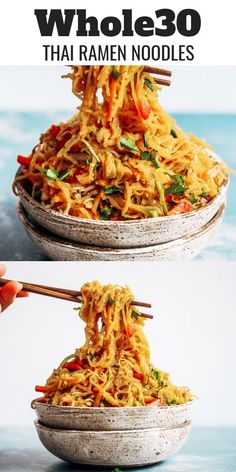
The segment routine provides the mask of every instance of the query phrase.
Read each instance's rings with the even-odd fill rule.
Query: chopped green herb
[[[193,204],[197,203],[197,199],[196,198],[193,194],[189,196],[189,201],[192,205]]]
[[[121,74],[121,73],[114,65],[112,73],[114,79],[117,80],[118,80],[118,79]]]
[[[151,81],[147,78],[144,79],[144,83],[152,92],[154,89],[154,87]]]
[[[166,189],[165,190],[165,195],[169,195],[170,194],[178,196],[183,196],[188,187],[184,186],[186,185],[178,184],[177,183],[172,185]]]
[[[145,151],[140,154],[141,159],[145,160],[149,160],[150,155],[149,151]]]
[[[159,383],[161,379],[160,372],[159,371],[153,368],[152,367],[152,372],[155,377],[156,378]]]
[[[85,165],[90,165],[91,162],[90,159],[87,158],[85,162],[87,164]]]
[[[140,154],[141,159],[150,161],[154,166],[156,169],[159,168],[159,165],[157,161],[156,162],[156,158],[157,152],[155,151],[150,151],[152,152],[146,151],[145,151]]]
[[[181,185],[184,184],[184,176],[181,174],[171,174],[167,172],[165,172],[172,180]]]
[[[165,190],[165,195],[173,194],[174,195],[179,196],[183,196],[188,187],[185,186],[184,181],[184,176],[183,176],[180,174],[172,174],[174,175],[168,174],[175,182],[175,183],[166,189]]]
[[[184,184],[184,177],[180,174],[176,174],[172,177],[176,182],[177,184],[182,185]]]
[[[136,312],[133,310],[131,311],[131,315],[134,319],[138,320],[140,315]]]
[[[53,180],[58,178],[58,171],[57,171],[54,169],[49,168],[46,173],[46,174],[48,178],[48,179]]]
[[[116,301],[113,299],[112,298],[109,294],[108,298],[108,302],[111,307],[114,303]]]
[[[100,212],[100,218],[103,220],[108,220],[109,218],[110,212],[111,214],[111,209],[101,209]]]
[[[134,144],[136,143],[129,138],[126,138],[121,136],[120,139],[120,145],[128,150],[139,153],[140,152],[139,148]]]
[[[164,214],[167,215],[168,211],[167,202],[166,204],[165,195],[165,190],[162,184],[157,180],[155,182],[155,186],[157,191],[159,195],[160,203],[163,209]]]
[[[65,174],[62,174],[59,178],[59,180],[63,181],[64,180],[68,177],[69,177],[71,172],[70,171],[70,170],[67,171],[63,173]]]
[[[49,180],[61,180],[61,181],[67,178],[70,174],[70,170],[69,170],[65,172],[60,176],[57,170],[52,168],[46,169],[42,167],[36,166],[36,169],[40,171],[42,174],[46,175]]]
[[[208,198],[208,194],[206,192],[202,192],[200,195],[200,197],[207,199]]]
[[[171,135],[175,138],[179,137],[178,136],[176,131],[174,130],[176,129],[171,129]]]
[[[123,193],[123,192],[120,188],[115,186],[110,186],[112,187],[103,187],[103,190],[106,195],[110,195],[116,193]]]
[[[152,218],[158,217],[159,215],[158,209],[152,209],[154,210],[149,210],[149,216]]]
[[[46,175],[49,180],[57,180],[58,178],[58,171],[54,169],[50,168],[48,169],[44,169],[46,168],[36,166],[36,169],[40,171],[42,174]]]
[[[144,133],[143,136],[144,145],[147,149],[149,147],[147,142],[146,133]]]
[[[155,157],[151,156],[150,158],[150,162],[154,165],[155,169],[158,169],[159,167],[159,166],[158,162],[157,162]]]
[[[94,356],[90,351],[87,355],[87,356],[91,362],[93,360]]]

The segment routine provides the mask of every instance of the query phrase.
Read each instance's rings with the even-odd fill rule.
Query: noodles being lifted
[[[170,382],[168,374],[154,368],[150,362],[150,356],[149,347],[142,328],[143,321],[138,310],[132,308],[131,303],[134,298],[128,287],[123,287],[110,285],[102,286],[97,282],[85,283],[82,289],[82,307],[79,315],[86,324],[85,332],[86,338],[85,344],[71,355],[64,359],[58,368],[52,373],[45,386],[36,386],[36,391],[46,394],[39,400],[53,405],[101,407],[111,406],[115,407],[155,405],[160,406],[185,403],[193,398],[188,388],[178,388]]]
[[[72,91],[82,102],[79,111],[68,121],[52,126],[41,136],[39,144],[35,147],[29,157],[18,156],[18,162],[23,165],[22,174],[18,179],[26,179],[30,184],[32,196],[50,208],[64,214],[91,219],[118,220],[136,219],[178,214],[192,211],[206,205],[216,196],[227,177],[226,167],[215,160],[207,144],[203,141],[182,131],[175,122],[160,106],[157,93],[159,88],[154,79],[139,66],[74,66],[71,73],[66,76],[72,79]],[[101,89],[103,100],[99,103],[98,94]]]

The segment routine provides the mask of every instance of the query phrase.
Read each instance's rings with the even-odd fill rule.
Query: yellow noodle
[[[82,287],[82,306],[80,310],[80,317],[85,323],[85,342],[83,346],[76,350],[74,354],[66,357],[48,379],[45,387],[38,387],[37,391],[45,391],[45,396],[40,400],[53,405],[70,406],[113,406],[117,407],[154,405],[161,406],[173,404],[182,404],[193,399],[192,395],[187,387],[178,387],[171,383],[169,375],[156,368],[151,364],[149,346],[143,331],[144,320],[140,315],[139,310],[131,305],[134,297],[129,288],[116,285],[101,286],[96,280],[95,282],[87,283]]]
[[[72,80],[72,91],[82,102],[78,112],[69,120],[50,127],[40,138],[40,142],[32,151],[30,164],[23,168],[25,179],[36,185],[37,198],[49,208],[77,217],[97,219],[126,220],[168,215],[188,212],[206,205],[215,197],[227,179],[227,170],[225,165],[217,162],[211,154],[210,146],[202,140],[181,130],[174,121],[159,104],[158,95],[159,88],[152,77],[139,66],[74,66],[71,73],[66,76]],[[124,145],[124,140],[131,139],[131,150]],[[51,169],[57,172],[53,178],[46,172]],[[102,101],[97,97],[102,94]]]

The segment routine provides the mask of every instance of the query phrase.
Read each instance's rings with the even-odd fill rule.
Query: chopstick
[[[149,66],[145,66],[143,69],[143,71],[150,73],[171,77],[172,73],[172,71],[160,68],[153,67]]]
[[[143,69],[144,72],[147,72],[151,74],[161,75],[164,76],[171,77],[172,73],[170,70],[163,69],[149,66],[145,66]],[[155,82],[159,84],[160,85],[170,86],[172,81],[159,78],[155,78]]]
[[[160,68],[153,67],[149,66],[145,66],[143,69],[144,72],[147,72],[151,74],[160,75],[170,77],[172,76],[172,71]],[[154,78],[155,82],[160,85],[170,86],[171,85],[171,81],[169,80],[163,79],[156,77],[158,78]],[[74,67],[73,65],[69,65],[66,67]]]
[[[71,301],[75,303],[81,303],[81,292],[73,290],[55,287],[46,286],[46,285],[33,284],[26,282],[19,281],[23,286],[23,290],[31,293],[38,294],[68,301]],[[151,304],[145,302],[133,301],[131,303],[132,306],[139,306],[149,308],[151,308]],[[11,281],[7,279],[0,278],[0,287]],[[153,315],[146,314],[141,312],[141,317],[152,319]]]

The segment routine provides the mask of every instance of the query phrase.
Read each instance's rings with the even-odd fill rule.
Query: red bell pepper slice
[[[36,385],[35,387],[35,391],[37,392],[46,393],[48,389],[46,386],[42,386]]]
[[[50,128],[50,130],[49,130],[52,137],[55,138],[58,134],[60,130],[60,127],[56,125],[53,124]]]
[[[63,368],[66,368],[71,371],[75,371],[80,370],[83,366],[83,361],[77,360],[73,361],[67,362],[63,365]]]
[[[28,156],[28,157],[20,155],[17,156],[17,161],[20,165],[24,165],[29,166],[32,158],[32,156]]]
[[[143,100],[139,100],[138,103],[138,111],[142,118],[145,120],[149,117],[151,111],[151,107],[148,103]]]
[[[79,150],[79,148],[78,144],[74,144],[70,149],[70,152],[78,152]]]
[[[136,372],[133,372],[133,374],[134,378],[135,378],[141,382],[143,382],[144,378],[144,375],[140,373]]]

